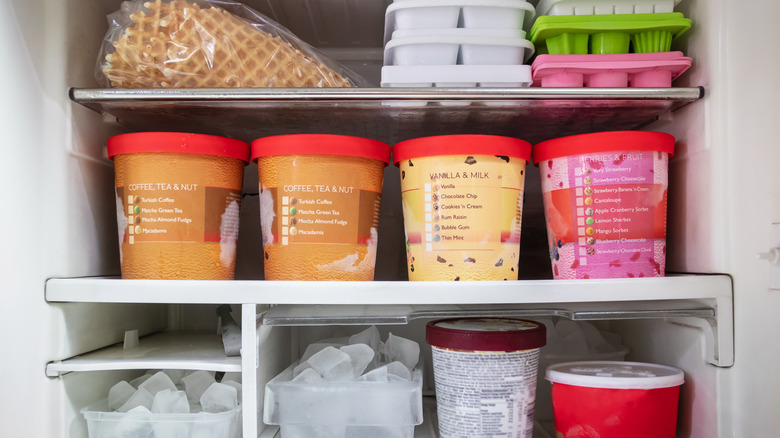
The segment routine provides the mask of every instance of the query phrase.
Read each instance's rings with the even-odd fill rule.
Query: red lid
[[[565,156],[593,153],[620,151],[659,151],[673,155],[675,139],[672,135],[660,132],[646,131],[614,131],[610,132],[591,133],[569,136],[548,140],[535,145],[533,149],[534,165],[542,161]]]
[[[546,329],[543,324],[526,320],[510,318],[454,318],[428,322],[426,329],[426,342],[435,347],[457,350],[474,351],[516,351],[540,348],[546,344]]]
[[[252,161],[260,157],[283,155],[338,155],[360,157],[378,160],[388,164],[390,157],[391,148],[388,144],[375,140],[352,136],[323,134],[292,134],[267,137],[257,139],[252,142]]]
[[[200,134],[169,132],[140,132],[118,135],[109,138],[107,144],[109,158],[113,159],[115,155],[135,153],[182,153],[220,156],[238,159],[248,163],[249,159],[249,144],[242,141],[224,137]]]
[[[521,139],[509,137],[490,135],[443,135],[439,136],[425,137],[407,140],[396,144],[393,148],[393,160],[396,165],[403,160],[424,157],[448,155],[496,155],[521,158],[530,162],[531,150],[531,144]]]

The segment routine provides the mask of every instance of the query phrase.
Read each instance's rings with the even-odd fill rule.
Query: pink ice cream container
[[[540,170],[553,277],[560,279],[659,277],[665,275],[668,160],[674,150],[675,137],[664,133],[645,131],[617,131],[577,135],[553,139],[537,144],[533,149],[533,160]]]

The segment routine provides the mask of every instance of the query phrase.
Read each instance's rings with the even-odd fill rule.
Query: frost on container
[[[165,132],[150,132],[118,135],[108,139],[108,153],[115,163],[117,214],[122,278],[145,279],[203,279],[226,280],[234,278],[234,274],[243,173],[249,157],[249,145],[238,140],[208,135]]]
[[[378,141],[355,137],[335,135],[300,134],[261,138],[252,142],[252,158],[258,162],[261,224],[265,280],[373,280],[378,240],[378,224],[384,168],[389,161],[390,147]]]

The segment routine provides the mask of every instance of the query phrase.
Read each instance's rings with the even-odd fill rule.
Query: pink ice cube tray
[[[606,88],[637,87],[667,88],[673,81],[691,66],[691,58],[685,57],[682,52],[661,52],[655,53],[569,55],[539,55],[532,65],[532,75],[534,86],[549,87],[602,87]]]

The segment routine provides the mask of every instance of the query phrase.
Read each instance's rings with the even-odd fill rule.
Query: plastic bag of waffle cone
[[[120,10],[108,16],[110,28],[104,40],[96,69],[96,78],[103,87],[130,88],[216,88],[239,87],[348,87],[365,85],[365,81],[354,73],[319,54],[310,46],[277,23],[240,3],[220,1],[186,0],[166,0],[144,1],[134,0],[123,2]]]

